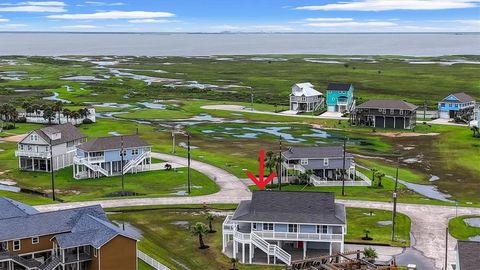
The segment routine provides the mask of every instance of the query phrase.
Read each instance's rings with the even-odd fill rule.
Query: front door
[[[455,118],[455,111],[454,110],[450,110],[449,113],[450,118]]]
[[[298,249],[303,249],[304,244],[303,241],[298,241],[297,243]]]

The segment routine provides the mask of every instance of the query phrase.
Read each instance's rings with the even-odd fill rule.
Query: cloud
[[[23,2],[19,3],[20,5],[24,5],[41,6],[65,6],[67,5],[63,2],[57,1],[29,1],[27,2]]]
[[[167,23],[178,22],[175,20],[157,19],[133,19],[135,20],[130,20],[127,22],[134,23]]]
[[[353,18],[308,18],[304,20],[310,22],[332,22],[349,21],[353,21]]]
[[[259,30],[260,31],[291,31],[295,30],[290,26],[282,25],[252,25],[254,26],[250,26],[250,28]]]
[[[90,6],[121,6],[126,4],[122,2],[107,3],[109,2],[90,1],[87,1],[83,3],[85,4],[84,5]],[[83,5],[79,5],[79,6],[83,6]]]
[[[60,26],[60,28],[67,29],[95,29],[98,27],[94,25],[66,25],[64,26]]]
[[[167,12],[160,12],[138,11],[104,11],[106,12],[101,12],[85,14],[70,14],[50,15],[46,18],[54,19],[77,20],[96,20],[119,19],[144,19],[164,17],[174,17],[175,14]]]
[[[29,2],[9,3],[4,3],[0,4],[0,12],[47,12],[52,13],[60,12],[64,12],[68,11],[64,8],[67,5],[63,2],[57,1],[27,1]]]
[[[0,22],[6,22],[11,21],[9,19],[1,18],[0,17]]]
[[[397,24],[392,22],[382,21],[372,21],[362,22],[352,21],[350,22],[329,22],[309,23],[305,24],[305,26],[316,27],[386,27],[397,26]]]
[[[470,8],[477,7],[478,0],[359,0],[361,1],[341,2],[330,4],[311,6],[304,6],[296,7],[297,10],[322,10],[327,11],[331,10],[344,11],[375,11],[398,10],[436,10],[449,9]]]
[[[480,20],[455,20],[452,22],[456,22],[464,24],[476,26],[480,26]]]

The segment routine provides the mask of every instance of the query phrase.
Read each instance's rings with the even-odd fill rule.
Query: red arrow
[[[253,173],[249,171],[248,170],[247,174],[252,181],[256,184],[259,189],[264,189],[267,184],[272,181],[276,174],[277,173],[273,172],[265,179],[264,178],[264,159],[265,153],[263,149],[260,149],[259,154],[260,158],[259,171],[259,178],[257,179]]]

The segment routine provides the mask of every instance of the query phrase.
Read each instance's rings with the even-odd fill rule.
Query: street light
[[[396,176],[395,181],[395,185],[393,195],[393,204],[392,223],[392,228],[391,237],[391,241],[394,241],[395,237],[395,231],[396,213],[397,203],[397,199],[398,193],[397,195],[398,189],[398,162],[397,160]]]
[[[50,162],[51,178],[52,194],[52,198],[54,202],[55,200],[55,184],[54,177],[53,160],[53,149],[52,140],[49,136],[50,142]]]
[[[190,134],[182,131],[174,131],[176,130],[172,131],[172,137],[173,141],[172,146],[172,152],[175,153],[175,135],[176,133],[181,134],[187,137],[187,168],[188,186],[188,194],[192,193],[191,192],[191,156],[190,149],[191,151],[190,142]]]
[[[345,181],[346,159],[346,137],[344,137],[343,148],[343,163],[342,180],[342,196],[345,196]]]
[[[121,136],[121,150],[120,154],[121,158],[121,170],[122,190],[121,196],[123,196],[125,195],[124,184],[124,143],[123,136]]]

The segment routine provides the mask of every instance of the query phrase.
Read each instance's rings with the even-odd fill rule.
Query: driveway
[[[50,211],[90,205],[94,205],[99,204],[106,208],[129,206],[164,205],[181,204],[191,204],[238,203],[242,200],[247,200],[251,198],[251,194],[246,185],[235,176],[224,170],[209,164],[198,161],[192,160],[191,165],[192,169],[196,170],[206,175],[218,184],[221,190],[217,193],[203,196],[181,197],[141,198],[122,199],[67,203],[35,206],[39,211]],[[415,241],[414,247],[426,256],[435,260],[435,265],[437,269],[442,269],[444,262],[445,251],[444,247],[445,239],[445,230],[449,219],[455,217],[455,206],[448,206],[409,204],[398,203],[397,207],[398,211],[407,215],[412,219],[412,227],[411,231]],[[347,200],[338,199],[337,201],[344,204],[348,207],[357,207],[392,210],[392,203],[367,201]],[[187,162],[186,158],[160,153],[152,153],[152,157],[169,162],[186,166]],[[480,208],[458,207],[458,215],[480,215]],[[455,259],[454,248],[457,241],[449,236],[449,263],[454,263]]]

